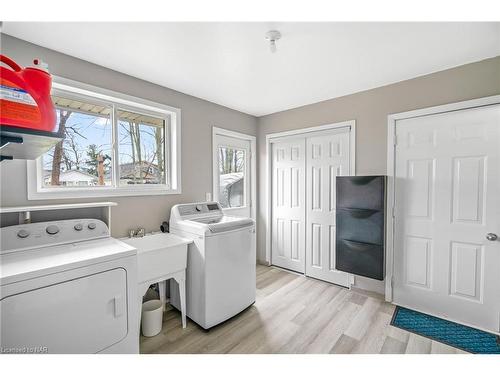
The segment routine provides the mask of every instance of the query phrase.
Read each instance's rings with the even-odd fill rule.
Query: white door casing
[[[307,137],[306,142],[307,155],[306,160],[306,179],[307,183],[306,190],[306,275],[344,286],[349,286],[349,274],[335,269],[335,229],[336,201],[336,176],[349,174],[349,128],[344,128]]]
[[[455,111],[398,120],[396,124],[394,226],[393,303],[497,333],[500,329],[500,241],[487,241],[485,237],[488,232],[500,234],[500,106],[496,105]]]
[[[289,140],[282,140],[272,144],[272,215],[271,219],[272,245],[272,264],[298,272],[304,273],[305,269],[305,153],[305,138],[296,138]]]

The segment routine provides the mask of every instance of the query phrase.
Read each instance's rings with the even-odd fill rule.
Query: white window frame
[[[62,187],[54,188],[47,188],[43,186],[43,173],[42,156],[35,160],[27,160],[28,200],[83,198],[102,197],[181,194],[181,110],[177,108],[90,85],[59,77],[53,76],[53,93],[64,96],[64,94],[76,98],[81,98],[85,100],[92,99],[109,105],[113,108],[110,118],[113,125],[112,146],[112,168],[114,185],[107,187],[66,188]],[[117,109],[123,109],[157,117],[165,118],[165,158],[166,184],[150,185],[139,185],[120,186],[116,174],[119,169],[119,158],[117,143],[117,128],[114,124]]]

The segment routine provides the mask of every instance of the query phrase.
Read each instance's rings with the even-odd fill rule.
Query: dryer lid
[[[4,285],[24,280],[77,268],[105,262],[129,256],[136,256],[137,250],[131,246],[111,237],[106,238],[83,241],[76,243],[21,250],[0,255],[0,285]]]

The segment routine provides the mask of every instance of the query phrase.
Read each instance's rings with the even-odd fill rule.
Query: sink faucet
[[[129,238],[140,237],[144,237],[146,233],[146,232],[145,228],[136,228],[138,229],[133,229],[129,230]]]

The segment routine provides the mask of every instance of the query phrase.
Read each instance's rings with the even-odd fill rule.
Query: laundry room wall
[[[23,65],[31,65],[33,58],[40,58],[48,64],[52,74],[62,77],[123,93],[179,108],[182,112],[182,194],[176,195],[128,197],[116,197],[95,199],[27,201],[27,190],[26,160],[3,161],[0,165],[0,186],[1,190],[0,203],[2,207],[28,205],[104,201],[115,201],[119,206],[112,208],[112,231],[114,236],[125,236],[130,228],[144,227],[147,231],[158,230],[161,222],[169,218],[171,208],[174,204],[205,200],[205,192],[212,192],[212,125],[256,136],[257,118],[171,89],[170,89],[87,62],[80,59],[38,46],[2,33],[1,38],[1,52]]]
[[[387,134],[387,118],[389,114],[500,94],[500,56],[492,58],[381,87],[261,117],[258,120],[258,167],[259,175],[258,190],[260,194],[258,213],[258,259],[264,263],[265,259],[267,184],[267,174],[266,135],[273,133],[351,120],[356,120],[356,175],[371,175],[386,174]],[[383,293],[383,283],[356,276],[356,285]]]

